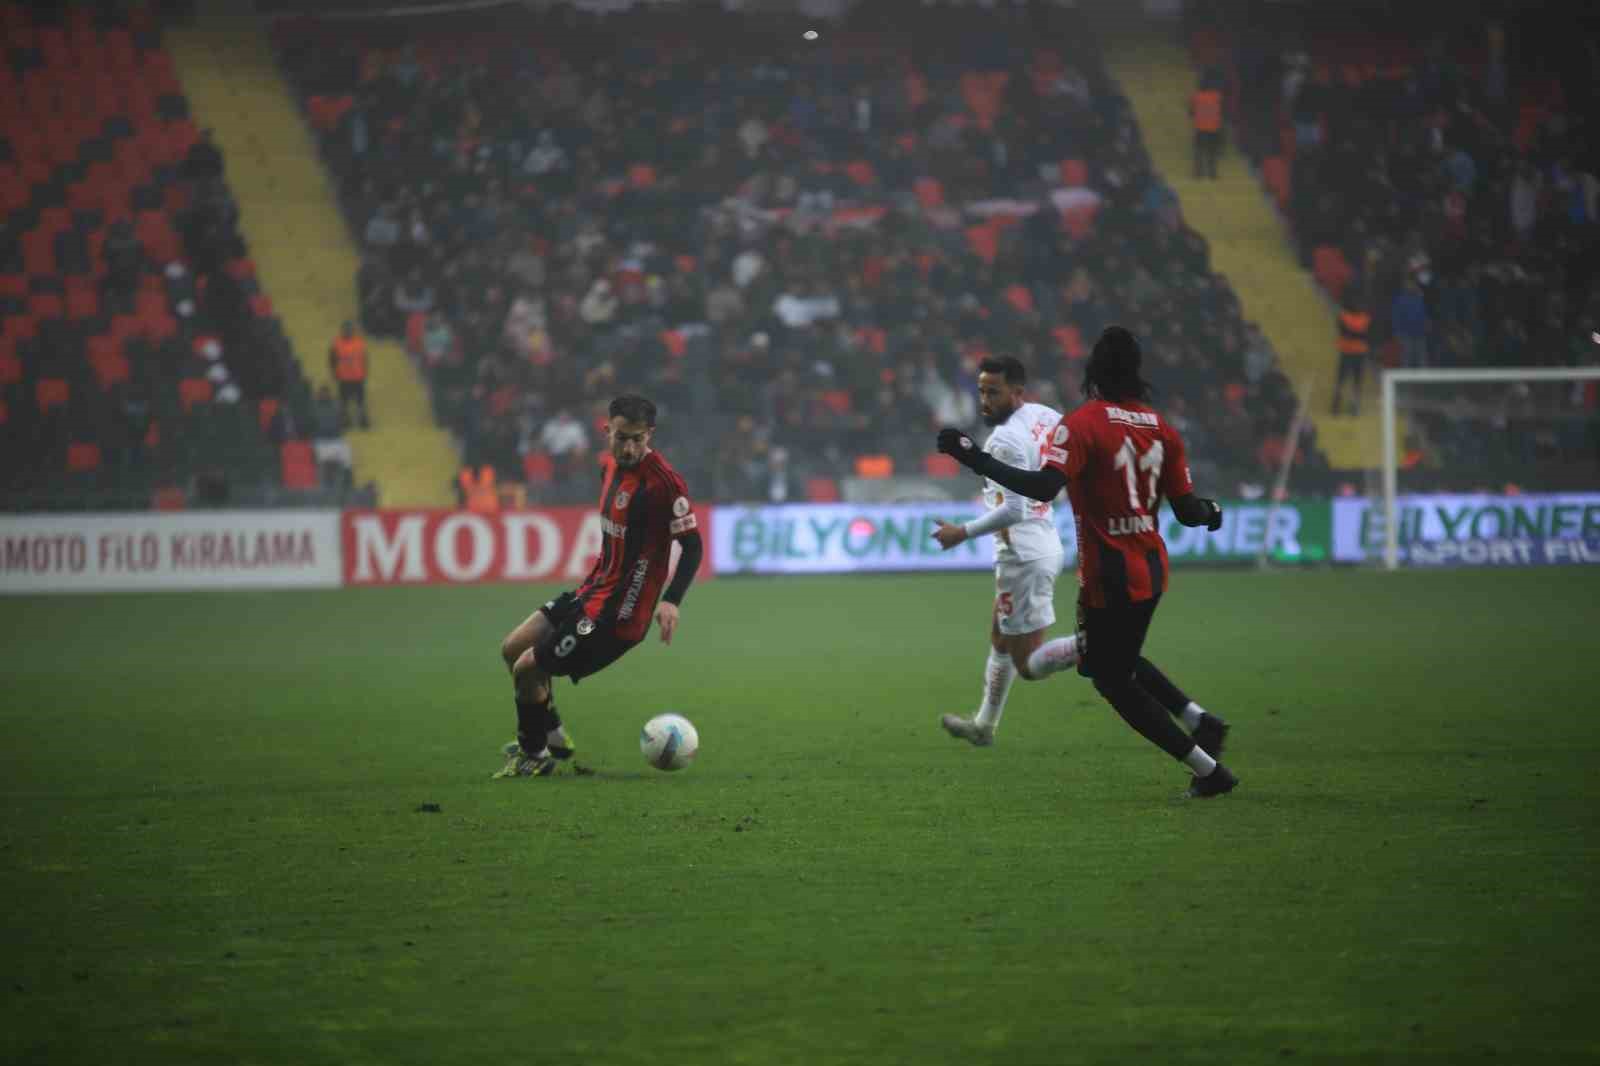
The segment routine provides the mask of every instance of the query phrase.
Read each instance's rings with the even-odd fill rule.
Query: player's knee
[[[501,651],[502,658],[509,668],[515,669],[516,664],[525,651],[524,647],[517,637],[516,632],[507,635],[502,642]]]
[[[1026,681],[1031,681],[1039,679],[1031,672],[1028,664],[1030,652],[1013,649],[1011,653],[1011,658],[1019,677]]]
[[[1132,679],[1119,671],[1114,677],[1095,676],[1092,680],[1093,685],[1103,698],[1114,705],[1126,698],[1132,687]]]
[[[543,676],[538,665],[534,649],[528,647],[516,656],[512,664],[512,671],[515,678],[519,681],[537,678],[541,681]]]

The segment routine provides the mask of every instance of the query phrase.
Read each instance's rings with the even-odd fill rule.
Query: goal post
[[[1382,446],[1382,516],[1384,528],[1383,567],[1393,571],[1399,564],[1398,484],[1400,455],[1397,428],[1397,387],[1404,385],[1419,386],[1460,384],[1541,383],[1600,381],[1600,366],[1585,367],[1496,367],[1472,368],[1383,369],[1380,376],[1380,394]]]

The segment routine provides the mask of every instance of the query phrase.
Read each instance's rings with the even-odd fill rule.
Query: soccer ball
[[[640,750],[649,764],[662,771],[675,771],[685,768],[693,761],[698,749],[698,733],[693,724],[679,714],[667,713],[654,717],[644,725],[640,738]]]

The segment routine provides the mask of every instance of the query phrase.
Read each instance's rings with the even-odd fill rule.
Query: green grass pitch
[[[874,1063],[1594,1062],[1600,1053],[1589,1003],[1600,984],[1600,743],[1600,571],[1179,573],[1153,628],[1148,654],[1200,702],[1229,716],[1239,791],[1215,802],[1178,802],[1184,771],[1132,733],[1075,673],[1015,687],[997,747],[977,751],[944,737],[936,716],[977,704],[990,596],[987,575],[721,580],[693,590],[674,646],[651,642],[558,700],[595,777],[491,782],[514,717],[497,643],[549,590],[490,588],[1,600],[0,875],[5,966],[0,1061],[8,1063]],[[640,724],[671,708],[700,727],[700,760],[680,775],[649,770],[636,749]]]

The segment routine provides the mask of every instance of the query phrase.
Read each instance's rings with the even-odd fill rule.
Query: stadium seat
[[[100,467],[102,458],[100,446],[93,442],[73,442],[68,446],[66,460],[67,470],[76,474],[95,470]]]
[[[71,391],[68,381],[57,378],[39,379],[36,384],[35,391],[36,404],[41,413],[46,413],[57,407],[64,406],[69,402]]]
[[[524,454],[522,462],[525,480],[528,484],[541,486],[550,484],[554,479],[555,465],[550,455],[539,450]]]
[[[184,378],[178,382],[178,392],[181,409],[186,414],[191,414],[196,406],[210,403],[213,397],[213,387],[211,382],[205,378]]]
[[[825,477],[810,477],[806,481],[807,497],[809,502],[819,503],[838,502],[840,495],[837,483],[831,478]]]
[[[963,467],[952,457],[943,453],[935,452],[924,455],[923,464],[924,473],[929,476],[942,478],[959,476]]]
[[[1341,250],[1331,245],[1322,245],[1313,250],[1313,276],[1335,301],[1341,297],[1344,289],[1351,279],[1353,272]]]
[[[859,455],[855,461],[854,468],[856,476],[863,479],[884,479],[894,476],[894,465],[892,457],[885,454]]]
[[[280,446],[280,462],[282,486],[286,488],[310,490],[318,487],[318,473],[312,445],[305,441],[287,441]]]
[[[151,506],[154,510],[167,512],[184,510],[186,506],[186,498],[183,488],[176,486],[164,486],[153,493],[151,499]]]
[[[1263,181],[1273,196],[1280,210],[1286,210],[1289,204],[1292,188],[1291,183],[1291,168],[1289,160],[1282,156],[1271,156],[1264,160],[1262,166]]]

